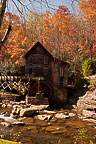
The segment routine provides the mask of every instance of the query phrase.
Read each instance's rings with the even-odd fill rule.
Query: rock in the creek
[[[8,103],[7,106],[7,107],[12,108],[12,104]]]
[[[63,114],[65,113],[58,113],[54,116],[58,119],[67,119],[71,117],[68,115]]]
[[[39,115],[36,117],[40,120],[50,120],[51,119],[51,115],[46,115],[48,114],[44,115]]]
[[[56,114],[56,112],[54,111],[43,110],[42,112],[49,114]]]
[[[65,127],[61,126],[50,126],[46,127],[45,131],[46,129],[46,131],[51,133],[54,134],[58,134],[67,132],[67,129]]]
[[[5,108],[7,107],[7,104],[2,104],[2,107]]]
[[[21,103],[19,102],[13,102],[13,105],[19,105]]]
[[[96,120],[92,118],[86,118],[84,116],[82,120],[84,121],[93,122],[91,123],[96,123]]]
[[[0,120],[1,120],[5,121],[9,123],[13,123],[13,122],[17,121],[17,120],[11,117],[6,116],[2,115],[0,115]]]
[[[28,126],[27,130],[33,133],[38,133],[38,128],[35,126]]]
[[[29,107],[33,110],[34,110],[38,111],[43,110],[49,107],[49,105],[32,105]]]
[[[12,114],[15,115],[19,115],[20,111],[22,108],[22,106],[18,105],[14,105],[13,107]]]
[[[4,135],[0,135],[0,138],[3,139],[6,137]]]
[[[19,108],[15,108],[12,110],[12,114],[15,115],[19,115],[20,111],[20,109]]]
[[[1,122],[0,124],[4,126],[9,127],[10,125],[10,123],[5,122]]]
[[[83,110],[82,114],[87,118],[90,117],[88,118],[92,118],[96,119],[96,113],[93,111]]]
[[[25,105],[27,103],[24,101],[20,101],[20,104]]]
[[[6,115],[8,113],[6,112],[1,112],[1,115]]]
[[[19,105],[13,105],[13,109],[19,108],[20,109],[23,107]]]
[[[10,115],[11,118],[14,118],[15,117],[12,112]]]
[[[69,113],[69,117],[73,117],[77,114],[72,113]]]
[[[25,109],[21,109],[20,113],[20,117],[28,117],[37,115],[38,112],[35,110],[32,109],[34,108],[23,108]]]
[[[54,122],[56,122],[58,120],[54,117],[49,121]]]
[[[24,122],[16,121],[17,122],[13,122],[12,125],[16,125],[23,126],[26,124]]]

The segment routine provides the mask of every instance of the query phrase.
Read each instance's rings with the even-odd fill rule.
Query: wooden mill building
[[[43,97],[47,97],[49,101],[50,106],[55,107],[63,107],[66,102],[67,104],[67,93],[68,77],[68,73],[69,63],[66,62],[59,59],[53,57],[43,45],[39,42],[37,42],[25,55],[25,76],[29,76],[38,79],[31,80],[30,86],[30,90],[29,95],[30,96],[36,97],[39,93],[39,95],[43,95]]]

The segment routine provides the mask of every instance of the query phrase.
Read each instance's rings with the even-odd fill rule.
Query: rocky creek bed
[[[96,123],[83,121],[83,120],[79,118],[80,114],[74,109],[68,110],[70,109],[65,109],[50,111],[49,106],[47,105],[29,105],[31,104],[26,105],[24,101],[19,102],[7,101],[3,101],[0,105],[1,106],[0,111],[0,138],[16,141],[23,144],[40,144],[38,143],[45,144],[74,144],[79,141],[80,144],[82,143],[82,139],[87,144],[89,144],[91,139],[95,144],[96,138]]]

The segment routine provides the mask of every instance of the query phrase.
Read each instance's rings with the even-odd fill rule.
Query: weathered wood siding
[[[55,86],[67,86],[68,84],[68,67],[67,63],[65,63],[62,61],[54,58],[51,62],[52,77],[52,80]]]
[[[26,58],[26,59],[25,74],[27,75],[31,75],[35,77],[40,76],[44,76],[42,77],[49,78],[50,80],[51,74],[50,59],[50,57],[42,47],[38,46],[34,48]]]

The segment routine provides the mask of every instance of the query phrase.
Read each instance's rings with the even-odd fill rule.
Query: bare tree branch
[[[79,2],[79,0],[72,0],[72,4],[75,2]]]
[[[20,14],[22,15],[23,13],[22,12],[18,7],[14,0],[12,0],[12,1]]]

